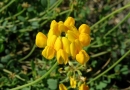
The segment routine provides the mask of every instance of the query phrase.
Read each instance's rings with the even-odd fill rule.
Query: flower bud
[[[62,63],[67,64],[68,62],[68,56],[66,52],[62,49],[59,49],[57,52],[56,59],[57,57],[57,62],[60,64],[64,64]]]
[[[55,35],[50,36],[52,37],[48,37],[47,43],[47,47],[48,46],[54,47],[55,42],[57,38],[57,36]]]
[[[83,50],[81,50],[76,56],[76,60],[81,64],[85,64],[89,59],[89,55]]]
[[[88,46],[90,44],[91,40],[90,36],[88,34],[84,33],[80,33],[79,38],[80,43],[81,41],[82,46]]]
[[[69,56],[70,54],[70,42],[66,37],[62,37],[63,49]]]
[[[58,37],[55,42],[54,47],[54,48],[57,52],[60,48],[61,50],[63,46],[62,39],[61,37]]]
[[[80,43],[78,39],[75,40],[75,41],[70,44],[70,52],[72,57],[75,58],[76,57],[76,53],[77,55],[82,48]]]
[[[90,27],[87,25],[86,24],[82,24],[79,28],[79,32],[81,33],[85,33],[90,35]]]
[[[67,26],[74,26],[75,22],[74,18],[70,17],[69,17],[65,20],[64,25]]]
[[[50,59],[54,58],[55,54],[55,50],[50,46],[46,46],[42,52],[42,54],[46,59]]]
[[[39,48],[44,48],[46,46],[47,42],[47,38],[42,32],[38,32],[38,34],[36,36],[36,41],[35,39],[36,46],[41,47]]]

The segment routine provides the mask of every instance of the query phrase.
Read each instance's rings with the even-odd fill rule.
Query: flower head
[[[57,22],[54,20],[51,22],[50,29],[47,35],[47,36],[40,32],[36,35],[36,45],[41,48],[45,48],[44,49],[42,52],[42,54],[45,58],[50,59],[54,58],[55,57],[57,58],[57,62],[60,64],[68,64],[66,63],[70,60],[67,58],[72,57],[72,59],[76,59],[79,63],[83,64],[87,62],[89,58],[88,54],[83,50],[82,51],[83,47],[88,46],[91,40],[90,35],[90,29],[88,25],[84,24],[83,24],[77,29],[75,26],[75,22],[74,18],[70,17],[68,17],[64,22],[62,21]]]

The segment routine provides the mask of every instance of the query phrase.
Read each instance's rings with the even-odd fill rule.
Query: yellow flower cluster
[[[61,21],[57,22],[54,20],[51,22],[50,29],[47,36],[40,32],[36,35],[36,41],[35,41],[37,46],[41,48],[44,48],[43,52],[42,50],[42,55],[46,58],[50,60],[56,56],[57,62],[60,64],[67,64],[69,60],[69,57],[73,58],[71,59],[76,59],[80,64],[84,64],[89,60],[89,56],[83,48],[84,47],[89,45],[91,40],[90,35],[90,29],[88,25],[84,24],[83,24],[77,29],[75,26],[75,22],[74,18],[70,17],[69,17],[63,22]]]
[[[81,83],[81,87],[80,85],[79,90],[89,90],[88,84],[87,86],[84,82],[82,85]],[[59,90],[68,90],[65,85],[61,83],[60,85],[59,83]]]

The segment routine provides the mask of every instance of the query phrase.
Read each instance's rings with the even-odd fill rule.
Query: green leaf
[[[94,67],[96,66],[97,62],[95,59],[94,62],[93,60],[91,65]]]
[[[2,43],[0,43],[0,53],[4,51],[4,44]]]
[[[119,65],[115,66],[114,70],[115,72],[119,72],[121,67],[121,64],[117,64]]]
[[[28,9],[28,12],[30,12],[34,11],[34,7],[33,6],[29,6],[31,7],[28,7],[27,11]]]
[[[3,69],[4,67],[4,65],[0,63],[0,69]]]
[[[55,79],[48,79],[47,82],[49,88],[52,89],[56,89],[57,87],[57,83],[59,82]]]
[[[18,18],[19,20],[24,22],[25,20],[26,19],[22,16],[18,16]]]
[[[123,68],[120,69],[122,70],[120,70],[122,74],[127,75],[129,72],[128,66],[124,65],[126,66],[123,66]]]
[[[41,0],[41,3],[43,7],[46,7],[47,5],[47,0]]]
[[[107,83],[101,82],[100,81],[99,85],[96,85],[96,89],[97,89],[101,90],[107,86]]]

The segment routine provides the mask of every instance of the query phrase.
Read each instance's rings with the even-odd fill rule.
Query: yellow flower
[[[81,50],[76,56],[76,60],[81,64],[85,64],[89,59],[89,55],[83,50]]]
[[[86,24],[82,24],[79,28],[79,32],[81,33],[85,33],[90,35],[90,27],[87,25]]]
[[[48,33],[48,37],[51,37],[53,35],[59,36],[60,35],[60,31],[58,29],[58,24],[54,19],[51,23],[49,32]]]
[[[67,90],[66,86],[63,84],[59,84],[59,90]]]
[[[59,36],[56,40],[54,46],[54,48],[57,52],[60,48],[61,50],[63,46],[61,37]]]
[[[87,85],[83,83],[82,85],[81,83],[81,87],[80,85],[79,90],[89,90],[89,89],[88,85]]]
[[[75,40],[75,41],[70,44],[70,51],[72,58],[75,58],[76,57],[76,53],[77,55],[82,48],[80,43],[78,39]]]
[[[54,20],[53,20],[50,25],[50,28],[57,28],[58,27],[58,23]]]
[[[55,35],[50,36],[52,37],[48,37],[47,43],[47,47],[48,46],[54,47],[55,42],[57,38],[57,36]]]
[[[76,80],[72,77],[70,77],[70,84],[72,88],[76,88]]]
[[[58,24],[58,30],[61,32],[59,33],[63,32],[67,32],[68,29],[67,28],[62,21],[59,21]]]
[[[42,54],[46,59],[50,59],[54,58],[55,54],[55,52],[54,48],[50,46],[46,46],[42,52]]]
[[[66,37],[62,37],[63,49],[69,56],[70,54],[70,42]]]
[[[70,27],[66,34],[67,37],[69,41],[73,42],[74,40],[79,38],[79,32],[76,27],[72,26],[73,27]]]
[[[70,26],[74,26],[75,22],[74,18],[70,17],[69,17],[64,21],[64,25],[68,27]]]
[[[36,36],[36,40],[35,41],[36,45],[40,48],[44,48],[46,46],[47,42],[47,38],[42,32],[38,32],[38,34]]]
[[[79,40],[83,46],[88,46],[90,44],[91,38],[88,34],[84,33],[80,33],[79,38]]]
[[[62,63],[67,64],[68,62],[68,54],[62,49],[61,49],[57,51],[57,56],[56,54],[57,62],[60,64],[64,64]]]

